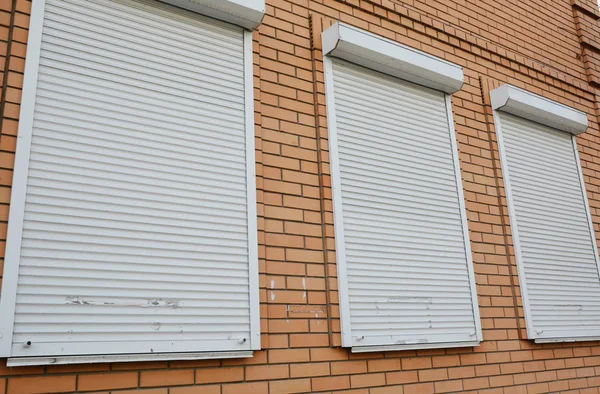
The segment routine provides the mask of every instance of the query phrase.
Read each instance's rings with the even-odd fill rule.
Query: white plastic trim
[[[490,92],[491,102],[493,110],[501,110],[524,118],[542,124],[576,135],[580,134],[586,131],[588,126],[588,119],[585,113],[510,85],[506,84],[500,87],[495,89]]]
[[[265,0],[159,0],[167,3],[201,14],[221,20],[253,30],[261,23],[265,13]]]
[[[172,353],[138,354],[108,355],[78,356],[44,357],[28,357],[10,358],[6,361],[8,367],[28,366],[49,365],[81,364],[119,362],[161,361],[178,360],[224,359],[235,358],[249,358],[253,357],[253,351],[232,351],[230,352],[209,352],[187,353]]]
[[[323,55],[338,57],[365,67],[369,68],[422,85],[451,94],[461,89],[463,82],[463,74],[462,67],[382,37],[342,23],[338,22],[322,33]]]
[[[352,347],[352,336],[350,320],[350,308],[345,247],[345,239],[343,223],[343,214],[341,192],[341,183],[338,148],[333,75],[333,67],[331,58],[326,56],[323,58],[325,79],[326,101],[326,107],[328,128],[330,163],[331,181],[334,218],[334,230],[336,254],[336,261],[338,282],[339,304],[343,347]]]
[[[571,337],[557,338],[553,338],[535,339],[534,342],[542,344],[547,343],[554,343],[567,342],[565,343],[574,342],[600,341],[600,337],[598,336],[588,336],[586,337]]]
[[[454,125],[451,97],[448,93],[445,98],[450,135],[451,146],[452,150],[455,174],[455,178],[457,187],[460,213],[461,217],[461,222],[463,229],[463,235],[468,274],[471,293],[473,311],[476,331],[475,334],[476,341],[465,344],[456,343],[456,346],[478,346],[483,339],[480,314],[479,312],[478,297],[474,271],[474,265],[472,255],[470,236],[468,225],[468,220],[466,214],[466,207],[460,166],[459,155],[456,133]]]
[[[535,339],[536,335],[533,324],[532,315],[526,283],[525,276],[525,270],[522,263],[523,259],[521,250],[517,219],[515,209],[508,165],[503,137],[500,117],[494,109],[493,114],[493,119],[500,159],[503,181],[509,214],[510,230],[511,232],[519,282],[519,286],[523,305],[524,315],[526,323],[526,330],[528,339]]]
[[[14,166],[10,205],[4,268],[2,280],[2,292],[0,298],[0,357],[9,357],[11,352],[16,302],[16,297],[25,205],[25,198],[29,168],[29,161],[33,124],[34,106],[37,88],[37,78],[39,65],[45,4],[45,0],[33,0],[30,21],[24,78],[17,137],[16,154]]]
[[[249,285],[250,317],[250,345],[252,350],[260,350],[261,346],[260,329],[259,273],[258,264],[258,249],[256,185],[255,144],[254,109],[254,94],[253,57],[253,53],[252,32],[246,31],[244,35],[245,109],[246,144],[247,208],[248,227]]]

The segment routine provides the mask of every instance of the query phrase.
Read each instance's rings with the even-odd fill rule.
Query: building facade
[[[0,168],[2,283],[0,311],[0,394],[51,393],[176,394],[409,393],[600,393],[600,283],[596,238],[600,230],[600,12],[594,0],[486,1],[311,0],[234,0],[228,1],[138,0],[0,0],[1,97]]]

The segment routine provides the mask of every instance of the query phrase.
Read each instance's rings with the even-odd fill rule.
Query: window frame
[[[34,116],[45,8],[46,0],[33,0],[29,26],[27,49],[14,164],[9,212],[4,269],[2,273],[2,291],[0,297],[0,357],[8,358],[7,366],[86,363],[103,362],[122,362],[164,360],[215,359],[252,357],[253,351],[261,350],[257,219],[255,145],[253,51],[252,32],[246,29],[242,30],[243,38],[244,73],[245,137],[247,204],[249,274],[250,349],[241,351],[204,351],[188,352],[121,354],[65,356],[39,356],[11,358],[15,314],[26,195]]]
[[[434,349],[458,347],[469,347],[478,346],[483,339],[474,271],[465,201],[458,152],[458,148],[452,110],[451,95],[444,92],[446,109],[448,120],[455,176],[457,186],[462,229],[473,311],[474,321],[476,329],[475,340],[467,342],[450,342],[408,345],[378,345],[356,346],[352,344],[352,334],[350,318],[350,307],[344,235],[340,164],[338,147],[333,72],[333,59],[326,54],[323,59],[328,138],[331,183],[332,195],[334,231],[340,314],[342,346],[350,349],[354,353],[385,351],[425,349]]]
[[[535,331],[525,275],[525,271],[519,235],[518,223],[509,172],[508,163],[502,130],[502,123],[499,112],[504,112],[499,108],[492,110],[493,119],[500,161],[506,200],[515,259],[519,281],[520,291],[526,326],[527,338],[537,343],[575,342],[580,341],[595,341],[600,340],[600,335],[580,336],[573,337],[539,338]],[[600,277],[600,259],[598,253],[598,248],[589,203],[576,140],[576,135],[553,126],[553,128],[571,135],[571,146],[573,150],[579,177],[579,184],[582,192],[589,229],[594,250],[594,256]],[[526,119],[528,117],[513,114],[521,118]],[[532,119],[527,119],[533,122],[544,124]],[[547,125],[549,128],[553,125]]]

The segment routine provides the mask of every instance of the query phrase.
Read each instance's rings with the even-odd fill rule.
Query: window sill
[[[225,351],[221,352],[205,352],[183,353],[166,353],[144,354],[126,354],[75,356],[54,356],[9,358],[7,361],[7,367],[47,365],[82,364],[98,363],[121,362],[155,361],[186,360],[217,359],[245,358],[249,358],[253,357],[253,351]]]

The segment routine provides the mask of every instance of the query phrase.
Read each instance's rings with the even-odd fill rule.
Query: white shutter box
[[[554,115],[562,113],[568,115],[554,123],[561,129],[550,127],[537,121],[535,117],[528,119],[505,111],[501,107],[494,113],[509,208],[514,245],[527,324],[528,337],[538,342],[593,340],[600,338],[600,281],[597,249],[579,161],[573,128],[569,124],[570,120],[578,118],[583,119],[580,112],[565,107],[549,111]],[[530,107],[536,108],[534,99],[539,97],[526,92],[531,98],[526,100]]]
[[[377,35],[340,22],[337,22],[323,32],[322,37],[323,54],[343,59],[356,64],[412,82],[451,94],[459,90],[463,83],[463,74],[462,67]]]
[[[5,273],[0,308],[1,315],[0,356],[10,356],[9,365],[175,358],[174,353],[185,352],[183,358],[249,356],[259,345],[257,281],[252,91],[251,34],[238,27],[152,0],[34,0],[9,224]]]
[[[344,347],[351,347],[353,352],[434,347],[475,346],[481,338],[462,192],[458,174],[458,160],[449,110],[449,96],[440,91],[421,86],[339,59],[326,58],[325,62],[335,224],[336,249]]]
[[[511,85],[506,84],[490,92],[491,100],[493,108],[505,112],[570,133],[576,135],[580,134],[586,131],[588,124],[587,116],[584,112],[578,111],[564,105],[515,87]]]
[[[265,0],[160,0],[167,3],[195,12],[241,26],[248,29],[255,29],[262,22],[266,9],[265,4]]]

